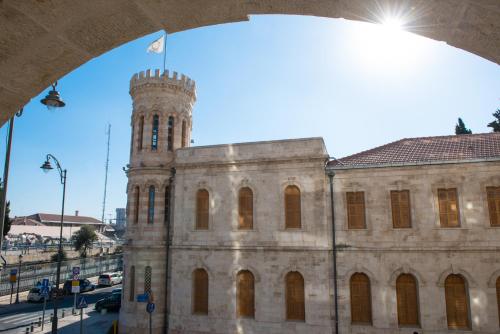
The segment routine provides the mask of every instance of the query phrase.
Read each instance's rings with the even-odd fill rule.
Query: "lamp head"
[[[57,108],[63,107],[66,105],[65,104],[60,97],[59,93],[56,89],[57,82],[55,82],[52,86],[52,90],[49,91],[48,95],[43,99],[40,102],[45,105],[48,109],[49,110],[54,110]]]
[[[40,168],[45,172],[43,173],[48,173],[49,171],[53,169],[53,167],[51,165],[49,160],[46,160]]]

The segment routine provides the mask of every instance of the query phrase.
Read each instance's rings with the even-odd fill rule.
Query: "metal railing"
[[[72,267],[80,267],[80,278],[85,278],[97,276],[101,273],[122,270],[123,266],[122,260],[123,258],[122,254],[112,254],[99,257],[83,258],[69,260],[61,262],[61,282],[72,278]],[[56,272],[57,262],[39,262],[37,263],[22,263],[21,268],[21,272],[19,286],[19,291],[26,291],[34,287],[37,283],[42,281],[44,278],[48,278],[50,282],[55,282],[56,278]],[[7,295],[11,293],[11,284],[9,278],[11,269],[18,269],[19,272],[18,264],[12,264],[4,267],[0,275],[0,296]],[[17,283],[14,283],[14,289],[17,289]]]

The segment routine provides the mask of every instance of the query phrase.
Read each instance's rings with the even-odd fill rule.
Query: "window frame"
[[[350,317],[352,325],[364,325],[373,326],[373,302],[371,282],[370,277],[366,273],[360,272],[355,272],[350,276],[349,281],[350,305]],[[368,321],[358,320],[359,319],[354,320],[354,307],[355,305],[353,295],[353,279],[356,277],[362,277],[366,278],[367,287],[366,285],[368,295],[363,297],[366,298],[365,302],[369,303],[364,307],[368,309],[367,310],[369,319]],[[363,317],[363,314],[359,314],[359,318]]]
[[[155,114],[152,119],[151,138],[151,151],[156,151],[158,150],[159,138],[159,124],[160,122],[159,115]]]
[[[296,184],[287,184],[283,191],[283,199],[284,221],[284,229],[290,231],[303,229],[302,209],[303,201],[302,191],[300,186]],[[295,210],[291,210],[289,206],[293,204],[293,198],[288,198],[288,196],[298,196],[298,206],[296,202],[294,205],[296,205]],[[297,221],[298,219],[298,226],[292,226],[293,220],[293,215],[290,219],[290,213],[294,214]],[[287,194],[287,190],[297,190],[298,194]]]
[[[468,282],[464,276],[460,274],[449,274],[446,278],[444,282],[445,311],[446,321],[447,319],[447,325],[448,329],[455,330],[472,330],[471,324],[472,325],[471,319],[470,302]],[[448,316],[451,310],[448,309],[449,305],[449,301],[448,300],[449,296],[448,292],[449,290],[447,284],[449,284],[447,281],[452,277],[461,279],[463,283],[464,293],[465,308],[466,318],[466,326],[462,326],[450,324],[450,320],[457,320],[455,319],[450,319]],[[463,318],[459,317],[457,318]]]
[[[205,188],[201,188],[196,191],[195,208],[195,220],[194,229],[197,231],[205,231],[209,230],[211,225],[210,222],[210,211],[211,213],[210,206],[210,192]],[[200,210],[200,194],[202,193],[206,193],[206,207],[207,205],[206,213],[204,213],[204,217],[206,214],[206,226],[202,225],[201,226],[201,222],[200,217],[202,212]]]
[[[412,205],[411,196],[411,191],[408,189],[402,189],[400,190],[390,190],[390,194],[389,196],[391,208],[391,213],[392,225],[393,229],[409,229],[413,228],[412,214],[412,210],[411,205]],[[407,226],[402,226],[401,221],[402,223],[401,200],[401,195],[406,193],[407,199],[408,199],[407,204],[407,210],[408,222]],[[393,195],[397,195],[397,210],[395,208],[394,198]],[[394,212],[398,210],[398,214],[396,217]],[[398,226],[398,220],[400,226]]]
[[[255,277],[250,270],[240,270],[236,276],[236,318],[244,318],[255,319]],[[251,286],[249,289],[248,295],[250,296],[250,305],[242,306],[242,292],[240,283],[240,279],[244,276],[242,275],[246,275],[250,278]],[[248,309],[250,310],[249,314],[242,314],[242,309]]]
[[[254,194],[253,189],[248,186],[244,186],[239,189],[237,201],[238,201],[238,215],[237,230],[254,230],[254,220],[255,222],[254,215]],[[250,205],[249,203],[250,208],[245,208],[242,202],[244,200],[245,194],[242,192],[248,192],[245,196],[251,198]],[[245,218],[247,218],[251,221],[245,222]]]
[[[285,317],[286,321],[305,322],[306,320],[306,293],[305,279],[303,275],[298,271],[290,271],[284,276],[285,284]],[[292,282],[288,281],[292,274],[301,279],[301,282],[298,283],[302,285],[297,287],[302,290],[301,298],[300,299],[296,306],[300,307],[302,309],[297,313],[301,313],[295,318],[290,316],[293,310],[290,298],[290,285]]]
[[[156,189],[156,188],[153,184],[148,187],[148,203],[147,220],[147,224],[154,224],[155,212]]]
[[[496,228],[500,228],[500,186],[486,186],[486,200],[487,204],[486,205],[488,214],[489,222],[489,227]],[[493,192],[497,192],[498,195],[493,195],[492,199],[489,195]],[[496,217],[494,218],[493,212],[496,212]],[[496,218],[496,223],[493,222]]]
[[[171,151],[170,152],[174,150],[174,140],[175,130],[174,132],[175,126],[175,120],[174,116],[170,115],[167,119],[167,151]]]
[[[193,270],[192,275],[192,315],[208,315],[209,311],[210,289],[210,278],[207,271],[203,268],[197,268]],[[200,292],[197,285],[197,276],[196,278],[197,273],[203,273],[204,277],[202,278],[205,279],[203,288],[206,289],[206,304],[200,305],[202,301],[198,302],[197,296],[200,295],[196,292]]]
[[[134,224],[138,224],[139,220],[140,204],[140,188],[139,186],[135,186],[134,189],[134,200],[133,198],[134,204],[133,202],[134,210],[134,218],[133,222]]]
[[[345,191],[346,214],[347,228],[349,230],[367,230],[366,204],[366,192],[363,190],[354,190],[350,191]],[[358,206],[362,205],[363,210],[361,211],[363,219],[362,220],[362,227],[354,227],[350,217],[355,215],[351,213],[353,206]],[[350,203],[349,197],[351,195],[355,197],[360,194],[362,194],[363,203],[357,203],[356,199],[354,203]]]
[[[143,149],[143,145],[144,127],[145,118],[142,114],[139,119],[139,130],[138,141],[137,148],[138,146],[138,151],[142,151]]]
[[[402,273],[397,277],[396,282],[396,304],[398,323],[398,327],[409,328],[421,328],[420,321],[420,304],[418,279],[412,274],[408,273]],[[416,317],[415,315],[416,322],[414,323],[406,322],[408,323],[402,323],[400,314],[404,312],[400,312],[400,291],[403,290],[403,287],[399,288],[400,284],[398,281],[403,277],[410,277],[413,281],[414,286],[415,302],[414,308],[415,306]],[[403,306],[407,306],[407,304]]]
[[[449,186],[445,187],[438,187],[436,190],[437,212],[439,227],[442,228],[449,228],[454,229],[463,227],[462,225],[460,209],[461,207],[458,187],[454,186]],[[456,201],[456,207],[457,225],[453,226],[449,224],[451,207],[449,196],[449,193],[453,191]],[[441,203],[440,194],[446,191],[446,202],[447,200],[446,208],[446,212],[441,212]],[[444,223],[442,216],[446,215],[446,226]]]

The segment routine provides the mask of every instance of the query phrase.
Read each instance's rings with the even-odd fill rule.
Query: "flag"
[[[154,53],[162,53],[164,50],[165,38],[164,34],[163,36],[151,43],[148,47],[147,52],[149,53],[153,52]]]

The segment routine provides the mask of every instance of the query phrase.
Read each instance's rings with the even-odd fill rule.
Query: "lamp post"
[[[65,202],[66,180],[67,170],[65,169],[63,170],[58,160],[53,156],[53,155],[49,154],[46,156],[46,160],[41,167],[44,172],[48,172],[53,169],[53,168],[49,160],[53,160],[55,163],[60,175],[60,181],[63,186],[62,206],[60,226],[60,231],[58,251],[57,262],[56,285],[56,292],[60,291],[59,290],[60,280],[60,276],[62,257],[62,234],[63,230],[64,208]],[[54,299],[52,330],[52,334],[57,334],[58,318],[57,314],[58,308],[57,302],[58,300],[58,295]]]
[[[21,272],[21,268],[23,255],[21,253],[19,256],[18,277],[17,278],[17,288],[15,304],[18,304],[19,302],[19,290],[20,286]]]

